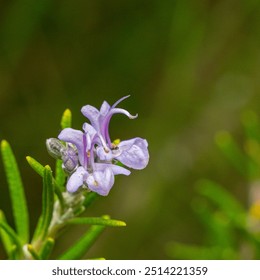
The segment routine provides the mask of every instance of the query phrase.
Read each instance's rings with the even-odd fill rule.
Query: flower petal
[[[84,182],[87,178],[88,173],[87,172],[82,166],[78,167],[76,171],[71,175],[67,183],[67,187],[66,185],[67,191],[72,193],[77,191],[79,187],[81,187],[82,186]]]
[[[131,172],[127,169],[123,167],[113,164],[107,163],[106,163],[96,163],[95,166],[95,170],[99,171],[104,170],[107,168],[111,168],[112,171],[114,175],[120,175],[118,174],[126,175],[126,176],[130,175]]]
[[[93,174],[89,176],[88,177],[86,181],[89,189],[103,196],[107,196],[114,183],[114,175],[111,168],[107,168],[106,169],[101,171],[97,171],[93,172]]]
[[[148,163],[149,159],[148,144],[146,140],[141,138],[134,138],[129,140],[120,142],[118,146],[121,150],[121,154],[115,158],[118,160],[122,163],[128,167],[136,169],[142,169],[146,167]]]
[[[103,116],[107,115],[107,114],[109,111],[111,107],[106,101],[104,101],[101,106],[100,110],[100,114]]]
[[[84,135],[82,131],[73,129],[71,128],[66,128],[62,130],[58,137],[60,140],[74,144],[77,147],[79,160],[82,166],[83,164],[84,166],[84,155],[86,151],[84,149],[83,139],[83,135]]]
[[[92,128],[94,127],[88,123],[84,123],[82,128],[83,128],[84,131],[89,134],[91,138],[97,133],[96,129]]]
[[[99,120],[100,113],[98,109],[90,105],[86,105],[81,108],[81,110],[82,114],[86,117],[88,118],[91,123],[91,124],[98,132],[99,128],[99,124],[98,120]]]

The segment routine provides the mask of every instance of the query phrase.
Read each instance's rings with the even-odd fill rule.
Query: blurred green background
[[[60,129],[59,123],[61,115],[66,108],[70,108],[73,114],[73,127],[79,129],[85,120],[79,111],[83,105],[90,104],[99,107],[105,99],[111,104],[121,97],[130,94],[130,98],[120,105],[134,114],[138,113],[139,117],[132,121],[121,115],[114,116],[110,125],[112,138],[126,139],[138,136],[148,139],[151,161],[144,171],[133,171],[130,177],[118,177],[115,186],[108,197],[99,199],[88,211],[89,216],[108,214],[113,218],[125,220],[128,227],[121,229],[108,228],[86,257],[104,257],[108,259],[169,259],[166,248],[168,243],[174,241],[186,244],[204,244],[204,230],[191,206],[196,195],[195,182],[201,178],[208,178],[224,185],[245,206],[248,202],[247,182],[226,161],[214,143],[215,132],[225,129],[231,131],[239,141],[242,134],[240,119],[241,113],[249,108],[258,112],[260,107],[260,2],[256,0],[167,0],[163,1],[117,0],[106,1],[102,0],[88,1],[13,0],[0,2],[0,138],[9,140],[17,157],[26,189],[33,229],[41,210],[41,179],[27,164],[25,156],[30,155],[42,163],[54,166],[54,162],[45,150],[45,139],[57,136]],[[2,164],[0,162],[0,205],[7,215],[8,221],[12,222],[8,192]],[[83,232],[85,228],[78,227],[66,233],[57,243],[56,254],[64,250],[65,244],[69,244]],[[4,254],[0,246],[0,257]]]

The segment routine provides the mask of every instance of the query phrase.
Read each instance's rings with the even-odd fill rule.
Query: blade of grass
[[[102,218],[98,217],[83,217],[79,218],[75,218],[68,220],[67,224],[76,224],[80,225],[84,224],[95,225],[101,225],[115,227],[119,227],[126,226],[126,223],[122,221],[119,220],[107,219]]]
[[[81,239],[80,239],[62,255],[61,255],[59,259],[64,260],[76,260],[81,259],[88,250],[94,243],[104,230],[106,227],[104,226],[94,225],[87,231]],[[106,219],[110,218],[107,216],[102,217]]]
[[[7,141],[3,140],[1,143],[1,148],[3,161],[8,183],[10,194],[14,219],[16,230],[21,239],[25,243],[27,243],[29,239],[29,218],[26,200],[23,186],[20,174],[15,157],[9,144]]]

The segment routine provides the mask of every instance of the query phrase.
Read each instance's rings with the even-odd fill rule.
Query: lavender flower
[[[110,161],[113,159],[119,160],[122,163],[128,167],[136,169],[142,169],[146,167],[149,161],[148,144],[146,140],[141,138],[135,138],[125,141],[120,142],[117,144],[111,142],[109,134],[109,125],[112,115],[119,113],[124,114],[131,119],[137,118],[137,115],[133,116],[127,111],[123,109],[115,107],[121,102],[130,96],[125,96],[117,101],[114,105],[110,106],[106,101],[104,101],[99,111],[94,107],[90,105],[83,106],[81,110],[82,114],[90,120],[92,126],[96,131],[102,145],[97,148],[97,155],[101,160]],[[84,129],[87,131],[87,128]]]
[[[74,173],[72,174],[67,183],[67,189],[69,192],[73,192],[77,191],[80,186],[84,185],[88,187],[89,189],[102,195],[107,195],[112,187],[114,183],[114,175],[120,174],[129,175],[130,171],[122,167],[109,163],[95,163],[95,144],[99,143],[96,132],[89,127],[88,128],[90,133],[77,130],[70,128],[66,128],[59,134],[58,138],[63,141],[71,143],[76,146],[78,152],[78,156],[80,165]]]
[[[113,185],[115,180],[114,176],[120,174],[129,175],[130,171],[123,167],[114,164],[119,161],[128,167],[136,169],[143,169],[147,165],[149,160],[148,145],[147,140],[140,138],[135,138],[121,142],[117,141],[111,142],[109,134],[109,126],[110,120],[113,114],[120,113],[127,115],[131,120],[138,116],[132,116],[128,111],[116,107],[121,101],[129,96],[126,96],[117,101],[112,107],[104,100],[99,112],[95,107],[88,105],[82,107],[82,113],[90,120],[90,124],[85,122],[83,126],[83,131],[77,130],[70,128],[66,128],[62,130],[57,139],[52,138],[47,140],[47,147],[51,155],[55,157],[63,159],[63,166],[70,174],[66,187],[68,192],[76,192],[82,186],[103,196],[107,196]],[[65,141],[66,147],[60,142]]]

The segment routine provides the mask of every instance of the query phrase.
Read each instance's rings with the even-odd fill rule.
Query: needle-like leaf
[[[1,143],[1,148],[3,161],[8,183],[12,206],[16,230],[21,239],[24,243],[28,242],[29,238],[29,218],[26,200],[23,186],[20,174],[15,157],[9,144],[7,141],[3,140]]]
[[[64,171],[62,167],[62,160],[58,159],[56,160],[55,179],[58,185],[61,189],[64,185],[66,180],[66,176]],[[72,119],[72,115],[70,110],[68,109],[66,109],[63,114],[62,116],[60,126],[61,124],[61,129],[63,129],[71,127]]]
[[[16,246],[20,249],[22,248],[22,244],[21,240],[14,230],[5,222],[4,221],[0,221],[0,228],[6,233]]]
[[[126,223],[123,221],[118,220],[108,219],[97,217],[81,217],[79,218],[75,218],[68,220],[68,224],[76,224],[80,225],[84,224],[95,225],[99,225],[115,227],[119,227],[126,226]]]
[[[53,212],[54,196],[54,190],[52,176],[51,169],[47,164],[44,169],[43,180],[43,184],[42,205],[42,213],[36,228],[35,233],[33,238],[34,240],[40,236],[41,236],[42,240],[46,235],[47,234],[49,225],[51,221]]]
[[[13,241],[7,233],[2,229],[0,229],[0,237],[4,246],[6,252],[9,257],[11,256],[11,253],[13,249]],[[5,215],[4,214],[2,210],[0,210],[0,222],[6,223]]]
[[[40,257],[34,248],[31,244],[28,244],[27,247],[28,250],[33,258],[33,259],[38,260],[42,259]]]
[[[96,225],[92,226],[91,226],[89,230],[84,234],[84,236],[80,239],[62,255],[61,255],[59,259],[64,260],[72,260],[72,259],[76,260],[81,259],[96,240],[104,230],[107,226]],[[103,217],[105,219],[109,219],[108,215]]]
[[[43,245],[41,250],[40,253],[40,257],[41,259],[46,260],[48,259],[51,253],[54,246],[54,244],[55,242],[53,238],[47,238],[47,239]]]
[[[30,166],[42,177],[44,176],[44,171],[45,169],[43,165],[38,162],[38,161],[33,158],[29,156],[27,156],[26,159]],[[55,193],[60,201],[61,207],[64,207],[64,201],[60,188],[54,178],[52,177],[54,188]]]

